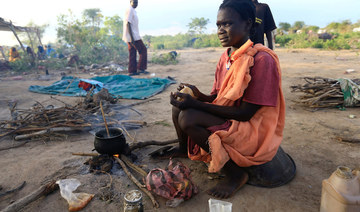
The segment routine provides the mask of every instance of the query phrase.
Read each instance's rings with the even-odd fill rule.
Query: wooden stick
[[[0,51],[2,55],[6,62],[7,60],[8,62],[8,59],[5,54],[2,47],[0,47]]]
[[[32,127],[15,130],[9,133],[13,133],[15,132],[20,133],[34,131],[38,131],[45,130],[50,128],[63,127],[71,127],[79,129],[79,128],[83,128],[95,126],[103,126],[106,124],[102,123],[97,123],[99,124],[75,124],[58,124],[45,127]],[[110,122],[107,124],[112,125],[118,123],[116,122]],[[5,136],[5,134],[4,135],[0,135],[0,137]],[[7,133],[6,133],[7,136],[9,134]]]
[[[53,181],[49,183],[40,187],[40,188],[36,190],[27,196],[13,203],[1,211],[2,212],[15,212],[19,211],[27,205],[32,202],[43,196],[46,196],[59,188],[55,181]]]
[[[62,127],[56,127],[58,128],[52,128],[44,130],[39,131],[34,133],[22,135],[17,136],[16,135],[14,139],[16,140],[20,140],[30,138],[35,136],[42,135],[53,132],[71,131],[82,130],[79,128]]]
[[[20,147],[26,144],[27,142],[28,144],[28,141],[24,141],[26,142],[23,142],[19,144],[12,146],[1,148],[0,147],[0,151],[8,150],[11,149]]]
[[[143,126],[147,125],[147,122],[138,120],[122,120],[117,122],[120,122],[118,123],[125,124],[130,123],[134,124],[138,124]]]
[[[156,200],[154,196],[145,188],[144,189],[144,185],[143,185],[130,173],[125,164],[120,158],[116,157],[114,157],[117,161],[122,167],[124,171],[128,176],[139,188],[140,189],[150,198],[154,207],[159,208],[159,204]]]
[[[155,145],[162,146],[170,144],[178,143],[179,142],[178,139],[172,139],[174,140],[162,141],[158,141],[150,140],[152,141],[139,142],[134,144],[130,146],[130,150],[132,151],[136,149],[151,145]]]
[[[346,138],[338,136],[337,138],[340,142],[355,143],[360,143],[360,139],[352,138]]]
[[[151,101],[160,100],[160,98],[155,98],[153,99],[149,99],[139,102],[133,103],[131,104],[118,107],[117,109],[124,109],[134,106],[143,104]]]
[[[50,98],[58,101],[64,104],[66,105],[64,106],[72,106],[68,104],[67,103],[52,96],[50,96]]]
[[[133,142],[136,143],[137,142],[134,137],[133,138],[123,125],[120,125],[122,129]]]
[[[73,77],[73,78],[70,82],[66,89],[62,92],[58,94],[59,96],[63,94],[68,90],[70,86],[76,78],[77,77]]]
[[[110,139],[110,135],[106,120],[105,115],[103,110],[102,101],[100,101],[100,106],[102,114],[103,119],[105,124],[105,126],[107,133],[107,134]]]
[[[21,185],[11,190],[4,192],[0,194],[0,197],[4,196],[17,191],[20,190],[25,186],[26,182],[25,180]]]
[[[99,156],[99,154],[97,153],[72,153],[72,155],[77,156]]]
[[[127,165],[131,168],[137,172],[143,177],[147,176],[148,173],[138,166],[134,164],[124,155],[120,155],[121,160]]]

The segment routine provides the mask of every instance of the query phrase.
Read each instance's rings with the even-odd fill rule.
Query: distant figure
[[[123,40],[128,44],[129,56],[129,63],[128,68],[129,76],[138,75],[142,73],[145,74],[150,74],[146,71],[147,67],[147,49],[140,37],[138,25],[138,17],[135,9],[138,5],[138,0],[130,0],[130,7],[126,11],[124,18],[123,35]],[[136,60],[137,50],[140,56],[138,65]]]
[[[46,58],[46,54],[44,48],[42,46],[38,46],[38,49],[37,56],[39,60],[45,60]]]
[[[324,40],[324,41],[329,40],[331,40],[337,37],[338,36],[330,34],[326,32],[324,33],[322,33],[318,34],[318,38]]]
[[[80,60],[79,56],[75,54],[76,55],[70,55],[72,56],[68,57],[68,61],[67,66],[71,66],[73,65],[78,66]]]
[[[49,59],[50,57],[55,58],[57,57],[56,52],[51,46],[50,43],[48,46],[47,44],[46,55]]]
[[[276,29],[277,28],[275,23],[270,9],[268,5],[263,3],[259,3],[258,0],[252,0],[256,8],[256,29],[255,34],[250,37],[250,39],[255,43],[253,44],[260,43],[264,45],[264,34],[265,34],[268,41],[268,47],[273,50],[273,35],[272,31]]]
[[[34,66],[35,64],[35,58],[36,58],[35,54],[32,49],[31,47],[27,47],[26,50],[27,54],[30,59],[31,66]]]
[[[10,49],[9,58],[9,62],[14,62],[19,59],[20,59],[20,55],[16,49],[17,48],[13,47]]]

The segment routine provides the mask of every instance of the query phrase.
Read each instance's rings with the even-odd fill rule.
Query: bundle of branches
[[[38,102],[36,105],[29,109],[16,109],[16,103],[9,105],[11,114],[12,120],[0,120],[0,138],[9,135],[15,135],[14,139],[19,140],[40,137],[44,138],[52,135],[56,135],[53,137],[59,137],[59,132],[82,130],[90,130],[98,127],[105,126],[101,116],[97,114],[100,107],[87,107],[83,105],[87,102],[81,102],[73,106],[65,103],[65,106],[56,108],[51,105],[45,106]],[[132,127],[135,124],[140,127],[146,124],[145,122],[142,123],[138,121],[119,121],[112,118],[108,124],[109,126],[114,125],[123,126],[129,122]]]
[[[344,102],[344,96],[338,81],[334,79],[325,78],[321,77],[306,77],[303,79],[307,82],[302,85],[291,86],[292,92],[302,92],[304,93],[299,99],[294,101],[303,105],[314,108],[321,108],[332,107],[343,106]],[[352,81],[359,82],[359,78]]]

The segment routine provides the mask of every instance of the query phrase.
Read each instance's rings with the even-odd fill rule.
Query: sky
[[[111,16],[118,15],[122,17],[127,7],[129,7],[129,0],[88,0],[84,1],[80,0],[62,0],[58,1],[40,0],[19,0],[3,2],[0,11],[0,16],[6,20],[10,20],[16,25],[25,26],[31,21],[38,25],[48,24],[42,43],[54,42],[56,38],[57,17],[61,14],[68,14],[69,8],[77,17],[81,17],[82,11],[86,9],[95,8],[99,8],[104,16]],[[211,33],[216,32],[216,19],[218,7],[223,0],[139,0],[139,5],[137,11],[139,18],[140,35],[173,35],[187,32],[187,24],[191,22],[191,18],[202,17],[210,19],[210,22],[207,27],[207,33]],[[296,21],[303,21],[308,25],[315,25],[323,27],[332,22],[337,22],[349,19],[353,22],[360,20],[360,0],[295,0],[291,1],[281,0],[260,0],[259,2],[267,3],[270,7],[276,23],[287,22],[292,24]],[[17,41],[11,32],[0,32],[0,45],[16,45]]]

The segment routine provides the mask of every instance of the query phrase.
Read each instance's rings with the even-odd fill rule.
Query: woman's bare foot
[[[223,170],[224,169],[226,175],[225,179],[221,180],[217,185],[207,191],[208,194],[218,198],[225,199],[230,197],[244,185],[248,180],[248,174],[244,170],[237,166],[234,162],[230,161],[224,166]]]

